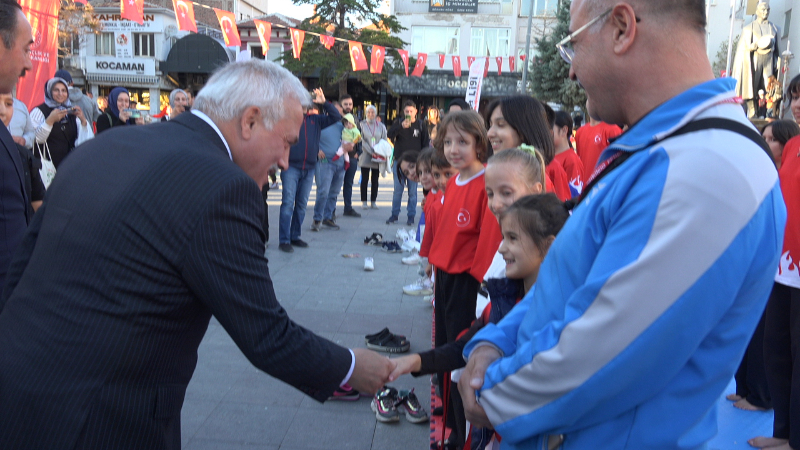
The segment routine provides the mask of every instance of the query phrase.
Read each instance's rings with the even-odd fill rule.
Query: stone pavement
[[[431,344],[431,306],[421,298],[402,295],[402,286],[418,279],[417,267],[400,264],[401,254],[388,254],[376,247],[363,245],[364,237],[377,232],[392,240],[398,228],[405,227],[405,204],[400,224],[385,225],[391,209],[392,178],[381,178],[378,210],[362,210],[358,185],[353,192],[356,208],[363,218],[342,217],[343,205],[340,194],[337,211],[340,230],[310,231],[315,194],[312,190],[301,237],[311,245],[308,249],[297,248],[289,255],[278,250],[278,221],[281,190],[271,191],[269,195],[271,239],[266,253],[277,297],[294,321],[341,345],[352,348],[364,346],[364,335],[376,332],[387,326],[394,332],[409,337],[412,352],[428,350]],[[424,449],[429,447],[429,424],[411,424],[402,417],[399,423],[385,424],[377,422],[367,397],[355,402],[328,402],[321,404],[255,368],[250,364],[216,320],[212,318],[208,331],[198,351],[198,365],[187,391],[182,413],[182,443],[184,449],[322,450],[335,449],[369,450]],[[391,384],[398,388],[414,388],[423,406],[430,412],[430,377],[413,378],[407,375]],[[363,269],[365,255],[374,257],[375,271],[366,273]],[[362,257],[349,259],[340,256],[346,253],[359,253]],[[422,212],[418,206],[417,219]]]

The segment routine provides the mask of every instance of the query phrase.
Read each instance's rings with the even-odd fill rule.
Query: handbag
[[[37,143],[35,147],[42,164],[41,170],[39,168],[39,173],[46,190],[48,188],[56,174],[56,169],[53,163],[47,143],[43,143],[44,151],[42,151],[42,145]]]

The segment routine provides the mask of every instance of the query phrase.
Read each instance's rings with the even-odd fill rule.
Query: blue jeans
[[[345,172],[343,190],[344,207],[344,211],[353,211],[352,202],[352,190],[354,182],[354,178],[356,173],[358,169],[358,157],[351,157],[350,165],[349,169]]]
[[[319,221],[331,218],[336,205],[337,197],[342,186],[345,175],[344,165],[333,163],[327,160],[323,160],[317,162],[317,169],[319,176],[317,182],[317,191],[313,221]]]
[[[392,211],[391,215],[396,218],[400,216],[402,196],[406,186],[408,187],[408,199],[407,208],[408,218],[412,221],[416,214],[417,196],[417,187],[418,183],[405,178],[402,182],[397,174],[397,162],[392,167],[394,179],[394,188],[392,204]]]
[[[279,243],[284,244],[299,239],[301,235],[301,228],[305,215],[308,199],[314,180],[314,170],[310,169],[299,169],[291,166],[281,171],[282,193],[282,201],[280,209],[279,228]]]

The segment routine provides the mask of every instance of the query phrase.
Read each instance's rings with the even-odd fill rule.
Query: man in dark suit
[[[3,288],[7,270],[12,257],[19,245],[30,220],[28,206],[30,202],[24,189],[24,175],[21,158],[11,134],[5,126],[0,123],[0,203],[2,207],[0,211],[0,293]],[[0,93],[9,94],[20,77],[33,67],[28,52],[33,41],[31,27],[18,4],[12,0],[0,0],[0,54]]]
[[[186,388],[196,366],[197,350],[213,313],[253,365],[322,402],[345,382],[361,392],[377,392],[395,366],[389,359],[363,349],[348,350],[316,335],[291,321],[275,297],[264,253],[263,202],[259,187],[267,183],[270,166],[286,167],[290,145],[297,140],[304,109],[311,101],[301,83],[288,71],[271,62],[256,60],[228,65],[215,74],[195,100],[195,109],[170,121],[143,127],[117,127],[82,145],[64,162],[10,267],[6,289],[0,300],[0,439],[1,449],[180,449],[180,413]],[[257,95],[241,86],[262,86]]]

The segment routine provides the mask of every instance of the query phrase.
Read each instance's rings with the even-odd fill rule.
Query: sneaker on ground
[[[366,202],[362,202],[362,209],[366,210],[369,209],[368,203]]]
[[[365,271],[374,271],[374,262],[372,257],[365,257],[364,268]]]
[[[422,423],[428,421],[428,415],[424,408],[421,405],[418,399],[414,393],[414,389],[413,388],[409,391],[402,390],[398,393],[400,406],[404,407],[406,419],[411,423]]]
[[[279,245],[279,249],[284,252],[288,253],[292,253],[294,250],[293,246],[289,243],[280,243]]]
[[[296,247],[305,248],[309,247],[308,243],[300,239],[296,239],[291,241],[291,245]]]
[[[396,237],[399,242],[403,242],[408,240],[412,238],[411,237],[409,231],[404,228],[399,228],[396,232]]]
[[[421,258],[418,253],[413,253],[412,255],[405,257],[401,259],[402,263],[406,265],[416,265],[420,263]]]
[[[431,305],[433,305],[434,297],[433,295],[428,295],[423,297],[423,301],[431,303]]]
[[[351,210],[346,210],[343,212],[343,216],[347,216],[359,218],[362,217],[360,216],[362,215],[353,209],[349,209]]]
[[[374,209],[375,210],[379,209],[376,203],[377,202],[372,202],[371,205],[371,209]]]
[[[322,221],[315,221],[317,220],[313,221],[311,228],[311,232],[312,231],[318,232],[320,230],[321,222]]]
[[[391,216],[388,220],[387,218],[386,224],[392,224],[397,223],[398,219],[398,217],[396,216]]]
[[[339,387],[334,391],[333,395],[328,398],[328,400],[347,401],[355,401],[359,400],[361,396],[359,392],[346,384]]]
[[[422,296],[429,295],[433,294],[432,286],[430,280],[426,278],[422,278],[414,283],[407,285],[403,287],[403,292],[408,295],[417,296]]]
[[[414,217],[408,217],[407,224],[409,226],[413,226],[415,224],[415,220]]]
[[[398,393],[396,389],[385,385],[384,388],[376,394],[371,403],[371,408],[375,413],[377,420],[384,423],[399,422],[399,414],[396,408],[396,406],[398,399]]]
[[[334,230],[338,230],[341,228],[331,219],[326,219],[322,221],[322,225]]]

